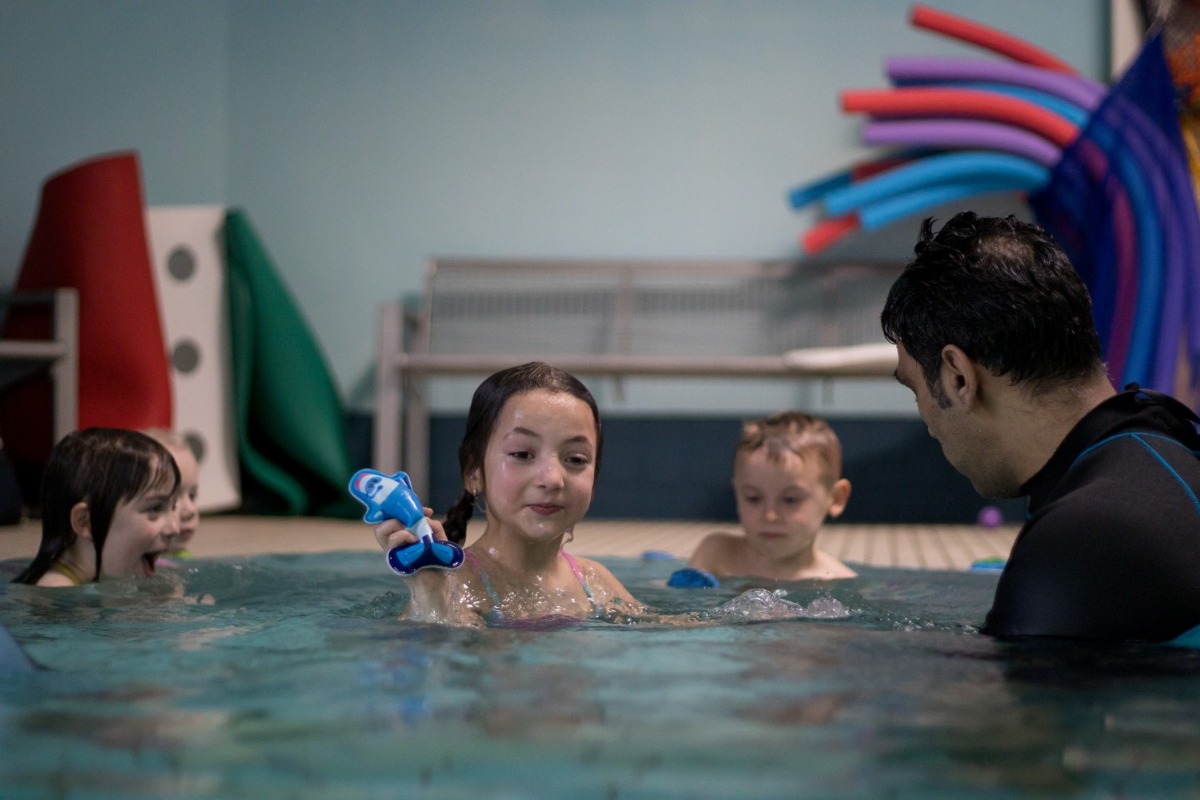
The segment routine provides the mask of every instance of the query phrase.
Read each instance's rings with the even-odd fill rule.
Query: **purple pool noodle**
[[[1149,386],[1151,381],[1152,342],[1145,326],[1157,311],[1161,297],[1161,283],[1163,252],[1163,238],[1153,190],[1128,149],[1114,146],[1116,137],[1111,128],[1104,125],[1094,125],[1090,132],[1104,151],[1114,153],[1110,163],[1129,195],[1137,226],[1137,289],[1125,368],[1120,383],[1135,382]]]
[[[1082,77],[1011,62],[970,59],[904,56],[886,58],[886,75],[895,82],[972,80],[1005,83],[1043,91],[1073,103],[1088,111],[1094,109],[1105,95],[1106,87],[1101,83]]]
[[[1118,383],[1125,370],[1134,317],[1134,303],[1136,299],[1138,238],[1136,217],[1129,194],[1119,182],[1113,188],[1119,187],[1119,193],[1114,199],[1115,203],[1113,216],[1114,234],[1117,238],[1116,291],[1110,338],[1106,355],[1111,375]],[[1110,171],[1107,157],[1097,144],[1089,139],[1081,139],[1076,153],[1097,184],[1103,182]]]
[[[1094,135],[1125,146],[1118,151],[1118,161],[1132,160],[1132,171],[1149,185],[1154,209],[1146,217],[1147,233],[1157,237],[1158,259],[1143,259],[1130,345],[1132,365],[1127,367],[1122,382],[1136,381],[1162,391],[1173,391],[1177,368],[1178,348],[1186,330],[1191,335],[1195,326],[1185,324],[1190,253],[1195,253],[1200,239],[1200,225],[1192,192],[1190,171],[1181,158],[1182,150],[1144,109],[1119,93],[1098,112]]]
[[[1123,374],[1128,354],[1128,347],[1133,321],[1133,302],[1136,296],[1138,236],[1136,219],[1128,192],[1118,183],[1114,188],[1112,199],[1112,218],[1113,234],[1116,238],[1115,255],[1115,270],[1118,277],[1117,292],[1118,303],[1122,298],[1122,290],[1127,298],[1124,325],[1124,334],[1119,351],[1110,347],[1111,377]],[[1112,328],[1115,332],[1118,320],[1114,318]]]
[[[1190,178],[1181,173],[1178,160],[1169,157],[1177,152],[1173,145],[1136,104],[1118,101],[1103,116],[1123,125],[1128,135],[1122,137],[1139,168],[1149,179],[1157,208],[1156,219],[1163,227],[1164,257],[1162,263],[1161,306],[1144,320],[1144,335],[1155,341],[1151,386],[1161,391],[1173,391],[1179,345],[1185,330],[1187,253],[1195,252],[1194,229],[1195,206],[1188,201],[1191,195]]]
[[[931,156],[827,194],[824,203],[826,214],[838,216],[893,196],[933,184],[959,181],[969,178],[1006,178],[1013,189],[1034,189],[1044,185],[1049,179],[1049,170],[1027,159],[1005,154],[982,151],[965,151]]]
[[[866,123],[862,131],[863,141],[869,145],[904,145],[997,150],[1020,156],[1046,166],[1053,166],[1061,157],[1061,149],[1042,137],[1023,129],[1004,124],[984,121],[939,118],[914,120],[877,120]]]
[[[1146,137],[1145,163],[1161,166],[1169,186],[1171,196],[1167,206],[1161,210],[1163,218],[1172,218],[1165,225],[1168,241],[1166,302],[1169,306],[1168,313],[1164,313],[1164,334],[1159,337],[1159,363],[1163,365],[1158,379],[1160,391],[1173,391],[1178,356],[1177,348],[1186,335],[1189,350],[1194,353],[1200,345],[1200,313],[1186,314],[1189,307],[1189,292],[1196,292],[1196,282],[1192,275],[1191,254],[1200,253],[1200,211],[1197,210],[1190,168],[1180,139],[1170,140],[1174,129],[1162,130],[1142,108],[1126,101],[1118,111],[1136,121],[1136,129]],[[1192,310],[1200,307],[1191,303]]]

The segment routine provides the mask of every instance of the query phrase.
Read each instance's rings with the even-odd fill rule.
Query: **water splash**
[[[781,589],[773,591],[761,588],[749,590],[708,612],[708,619],[727,622],[776,620],[802,618],[837,619],[852,615],[847,607],[832,596],[824,595],[816,598],[806,605],[785,599],[787,592]]]

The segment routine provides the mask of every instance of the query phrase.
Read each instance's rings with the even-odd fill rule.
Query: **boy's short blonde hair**
[[[788,452],[803,458],[815,453],[821,468],[821,478],[830,486],[841,477],[842,461],[842,451],[839,439],[830,426],[824,420],[802,412],[784,411],[762,418],[750,420],[743,423],[742,432],[734,453],[734,464],[735,470],[741,457],[765,448],[767,458],[781,464]]]

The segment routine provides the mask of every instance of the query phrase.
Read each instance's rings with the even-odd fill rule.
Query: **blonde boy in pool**
[[[742,534],[715,532],[703,538],[687,565],[717,576],[755,577],[778,580],[855,578],[856,573],[836,558],[817,548],[817,537],[827,517],[837,517],[844,511],[851,492],[850,482],[841,476],[841,447],[836,435],[825,421],[800,412],[789,411],[745,422],[734,456],[733,482]]]

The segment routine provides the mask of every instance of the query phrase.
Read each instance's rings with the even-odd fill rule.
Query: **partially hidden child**
[[[179,518],[179,531],[168,554],[173,558],[189,558],[191,554],[188,549],[191,545],[199,527],[200,515],[198,504],[199,482],[199,465],[194,451],[184,435],[168,429],[155,428],[144,431],[165,447],[174,459],[180,473],[180,486],[177,499],[176,512]]]
[[[787,411],[745,422],[734,455],[732,480],[741,532],[713,532],[703,539],[689,560],[688,568],[705,572],[716,577],[753,577],[786,581],[809,579],[828,580],[856,577],[855,571],[818,547],[818,537],[827,519],[842,515],[851,494],[851,483],[841,475],[842,455],[839,439],[826,421],[801,412]]]

